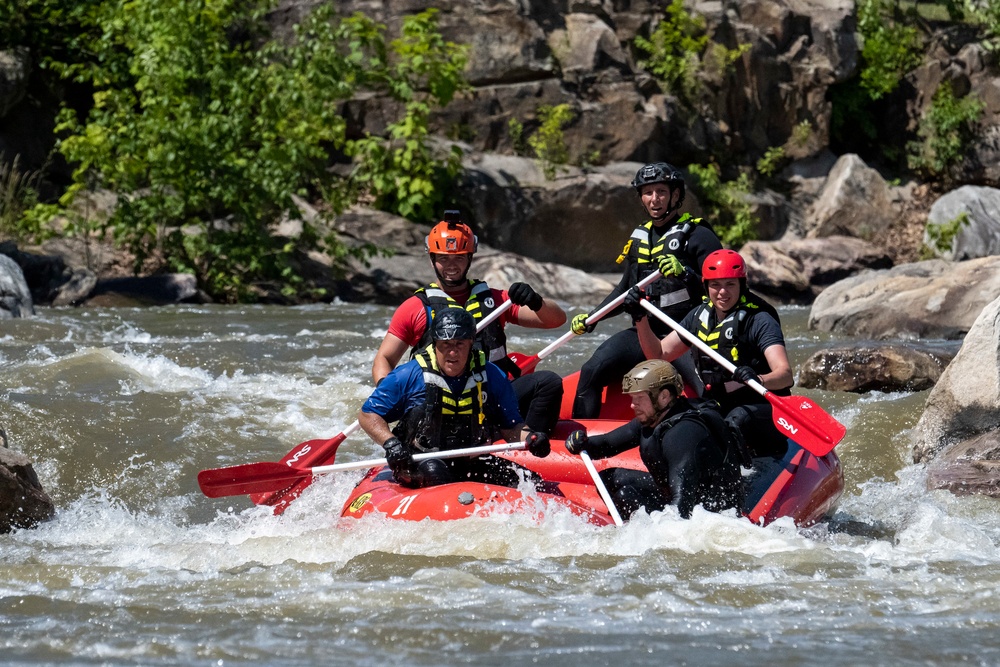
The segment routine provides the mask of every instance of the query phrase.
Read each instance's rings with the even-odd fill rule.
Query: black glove
[[[589,439],[587,433],[583,430],[576,430],[569,434],[565,441],[565,446],[568,452],[575,455],[579,455],[581,452],[586,450]]]
[[[633,286],[626,294],[623,304],[623,309],[632,317],[634,321],[639,321],[647,314],[645,309],[641,305],[641,301],[645,298],[645,294],[638,286]]]
[[[544,433],[539,431],[532,431],[526,436],[524,441],[526,445],[527,450],[533,455],[540,458],[546,457],[551,451],[551,447],[548,436]]]
[[[759,375],[749,366],[744,365],[736,367],[733,373],[733,379],[738,382],[745,384],[752,380],[762,384]]]
[[[542,308],[543,304],[543,299],[528,283],[516,282],[511,284],[508,290],[508,296],[513,303],[520,306],[525,306],[531,310],[536,312]]]
[[[398,438],[392,437],[383,444],[385,450],[387,463],[398,483],[405,484],[411,480],[414,461],[410,451]]]

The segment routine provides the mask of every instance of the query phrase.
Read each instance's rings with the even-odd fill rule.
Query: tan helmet
[[[663,387],[669,387],[673,389],[674,396],[680,396],[683,390],[683,380],[674,367],[667,361],[660,359],[652,359],[641,362],[623,376],[622,387],[623,394],[646,392],[655,397]]]

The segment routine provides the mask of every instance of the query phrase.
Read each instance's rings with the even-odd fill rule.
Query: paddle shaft
[[[803,448],[818,456],[826,455],[842,439],[846,432],[846,428],[814,402],[806,397],[787,397],[777,396],[757,381],[751,379],[745,384],[768,400],[773,409],[772,417],[776,426],[780,429],[792,435]],[[657,308],[647,300],[643,299],[639,303],[648,313],[670,326],[680,337],[707,355],[731,374],[737,367],[700,339]]]
[[[490,445],[462,449],[420,453],[412,456],[413,460],[417,462],[432,459],[446,459],[468,457],[473,457],[503,452],[523,450],[527,446],[522,442]],[[377,458],[333,465],[319,466],[307,469],[296,469],[305,474],[315,475],[343,471],[369,468],[379,466],[385,466],[389,462],[384,458]]]
[[[616,526],[622,526],[623,522],[622,518],[615,505],[589,454],[584,450],[579,454],[593,481],[598,492],[605,503]]]
[[[536,354],[523,360],[520,366],[523,371],[532,368],[540,361],[570,340],[578,335],[570,330]],[[610,312],[621,305],[627,296],[627,292],[616,298],[587,317],[587,321],[596,323]],[[644,288],[662,276],[658,271],[651,274],[639,282],[636,286]]]
[[[214,498],[226,496],[253,494],[267,494],[280,498],[290,489],[303,490],[316,474],[367,468],[387,465],[386,458],[380,458],[347,463],[305,468],[290,467],[280,462],[262,462],[200,471],[198,478],[199,487],[206,496]],[[467,456],[476,456],[523,449],[527,446],[521,442],[438,452],[422,453],[413,457],[416,462],[431,458],[453,458]]]

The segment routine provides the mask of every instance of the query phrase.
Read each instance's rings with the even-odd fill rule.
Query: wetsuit
[[[707,223],[684,214],[673,222],[657,227],[650,221],[635,229],[618,260],[626,264],[620,282],[595,310],[624,294],[646,276],[658,269],[658,258],[669,253],[675,255],[686,268],[682,277],[672,276],[655,281],[646,291],[653,303],[674,319],[679,320],[700,302],[703,292],[700,277],[700,268],[708,255],[723,247]],[[626,372],[645,359],[634,325],[613,335],[603,342],[581,369],[572,415],[576,419],[595,418],[599,415],[603,388],[618,381]],[[692,362],[682,357],[673,363],[688,384],[697,386],[699,382]],[[651,319],[649,324],[661,339],[671,330],[658,320]],[[622,309],[615,309],[603,319],[619,314]]]
[[[656,426],[647,428],[636,419],[605,434],[590,437],[586,449],[593,459],[606,458],[638,446],[642,460],[649,472],[618,468],[606,469],[601,475],[619,511],[626,516],[643,506],[648,511],[661,510],[668,505],[675,505],[682,517],[689,518],[693,508],[700,504],[712,512],[740,506],[743,494],[738,453],[713,402],[700,402],[697,408],[687,399],[677,398]]]

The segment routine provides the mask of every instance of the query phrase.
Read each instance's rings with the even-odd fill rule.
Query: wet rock
[[[1000,499],[1000,430],[994,430],[968,440],[952,444],[941,451],[933,462],[928,465],[927,487],[931,489],[945,489],[957,495],[984,495]]]
[[[34,313],[33,301],[26,281],[23,272],[16,262],[5,254],[0,254],[0,320],[22,317],[31,317]]]
[[[816,352],[800,366],[797,383],[800,387],[859,393],[874,391],[919,391],[928,389],[934,385],[953,355],[918,349],[902,345],[860,345],[851,347],[834,347]]]
[[[6,434],[0,429],[0,440],[3,444],[0,448],[0,534],[8,533],[17,528],[29,528],[52,518],[55,512],[54,504],[40,484],[29,459],[11,450],[6,447]]]
[[[167,274],[141,277],[116,278],[98,281],[90,296],[80,305],[89,306],[117,306],[121,307],[167,305],[183,303],[205,303],[210,299],[198,289],[196,277],[190,274]]]

